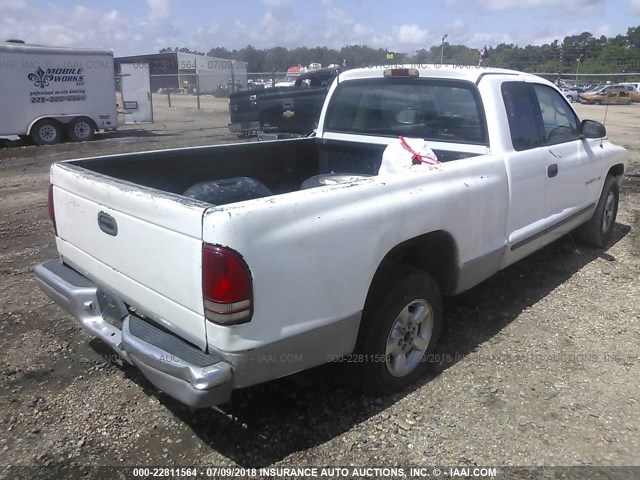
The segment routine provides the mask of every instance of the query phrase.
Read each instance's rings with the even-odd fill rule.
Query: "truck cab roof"
[[[446,78],[464,80],[477,83],[482,76],[490,74],[511,75],[523,78],[535,78],[540,81],[540,77],[525,73],[507,69],[488,67],[479,67],[471,65],[451,65],[429,64],[391,64],[382,66],[359,68],[346,71],[340,74],[339,81],[345,81],[358,79],[377,78],[383,75],[385,71],[392,70],[417,70],[419,78]]]

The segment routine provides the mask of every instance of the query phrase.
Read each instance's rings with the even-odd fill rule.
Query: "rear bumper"
[[[268,141],[288,139],[294,139],[307,137],[307,135],[298,134],[292,133],[275,133],[260,131],[257,136],[259,141]]]
[[[260,130],[260,121],[253,121],[251,122],[247,122],[229,123],[228,126],[230,132],[232,133],[241,134],[247,132],[255,132]]]
[[[37,266],[34,270],[39,287],[58,305],[77,319],[88,332],[104,342],[129,363],[136,366],[152,384],[170,396],[195,409],[221,404],[230,399],[233,383],[233,366],[217,357],[206,353],[183,340],[129,313],[125,304],[79,273],[56,260],[50,260]]]

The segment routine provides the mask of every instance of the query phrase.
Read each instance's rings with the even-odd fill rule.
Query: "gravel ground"
[[[640,177],[627,176],[612,242],[603,250],[576,247],[568,236],[504,271],[474,289],[446,302],[446,326],[433,373],[413,388],[393,396],[373,400],[349,388],[340,365],[327,365],[303,374],[236,392],[231,403],[216,408],[192,411],[155,390],[135,369],[122,364],[103,344],[85,334],[76,322],[40,293],[31,271],[35,264],[56,255],[45,202],[49,167],[53,161],[84,156],[238,141],[226,132],[227,100],[203,99],[203,110],[196,110],[194,98],[174,96],[172,109],[156,100],[155,124],[99,135],[95,142],[44,147],[11,145],[0,149],[0,319],[0,465],[45,466],[53,477],[71,466],[199,465],[248,467],[317,465],[570,466],[640,466],[640,402],[638,345],[640,340]],[[630,150],[630,172],[640,172],[640,105],[608,107],[607,122],[610,138]],[[606,107],[577,105],[582,117],[603,120]],[[640,476],[640,468],[615,472],[615,478]]]

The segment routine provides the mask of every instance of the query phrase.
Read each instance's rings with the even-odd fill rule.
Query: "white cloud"
[[[211,42],[213,41],[212,35],[213,36],[221,33],[220,24],[215,22],[207,26],[198,28],[196,31],[196,35],[201,37],[205,40]]]
[[[481,0],[479,4],[487,10],[492,11],[497,11],[517,9],[528,9],[537,8],[554,4],[556,0]]]
[[[341,24],[351,24],[355,21],[348,16],[345,11],[335,7],[329,8],[326,13],[326,16],[329,21]]]
[[[429,32],[420,28],[417,24],[410,24],[408,25],[402,25],[399,27],[394,27],[393,31],[396,41],[401,45],[412,46],[424,44],[428,36]]]
[[[477,46],[479,49],[485,45],[496,45],[502,43],[514,43],[513,37],[507,34],[499,33],[485,33],[477,32],[479,33],[474,33],[467,37],[469,39],[463,43],[470,47]]]
[[[605,0],[480,0],[479,3],[482,8],[489,11],[527,10],[531,10],[546,7],[552,7],[575,16],[581,16],[586,15],[600,11],[604,11],[605,5]]]
[[[278,6],[267,11],[257,25],[248,25],[239,20],[235,20],[232,27],[222,27],[216,23],[206,28],[199,28],[188,42],[183,41],[179,44],[191,44],[194,49],[207,51],[214,46],[224,46],[231,49],[236,48],[242,48],[250,44],[259,49],[280,46],[294,47],[307,44],[308,34],[304,26],[297,22],[287,1],[271,0],[262,0],[266,3],[279,1]]]
[[[603,35],[606,37],[610,37],[615,36],[614,32],[608,24],[603,24],[598,27],[593,31],[591,32],[594,37],[598,38],[602,36]]]
[[[184,46],[204,52],[215,46],[240,49],[250,43],[259,49],[281,46],[290,47],[323,45],[333,48],[356,44],[410,53],[417,49],[440,45],[442,34],[449,33],[448,41],[453,44],[464,44],[474,48],[506,42],[522,45],[548,43],[588,29],[596,36],[611,36],[616,34],[602,16],[594,15],[595,21],[583,24],[592,26],[575,31],[573,23],[566,21],[567,8],[574,9],[573,16],[604,8],[604,0],[474,0],[475,8],[469,8],[471,0],[442,0],[442,4],[453,6],[457,9],[448,11],[453,14],[435,26],[422,24],[416,15],[405,24],[388,22],[383,27],[369,19],[367,10],[353,10],[352,4],[332,0],[322,0],[317,3],[323,14],[310,18],[302,13],[299,0],[261,0],[257,3],[262,9],[262,15],[255,21],[246,20],[241,9],[232,17],[202,15],[200,23],[193,26],[193,22],[182,31],[178,30],[181,3],[175,0],[146,0],[142,5],[142,14],[133,15],[123,8],[117,10],[107,4],[90,3],[86,0],[75,0],[75,7],[64,8],[31,0],[0,0],[0,39],[19,38],[31,43],[68,46],[93,46],[113,48],[117,56],[155,52],[164,47]],[[511,25],[502,29],[483,28],[473,22],[471,14],[478,15],[479,10],[499,12],[506,17],[510,9],[522,17],[522,9],[527,9],[526,15],[532,18],[528,28]],[[632,4],[640,14],[640,0],[628,0],[628,8]],[[528,10],[545,7],[539,12]]]
[[[332,0],[322,0],[327,7],[325,11],[326,25],[320,29],[324,31],[322,38],[325,45],[330,47],[339,48],[351,44],[365,44],[374,46],[375,40],[375,31],[372,27],[356,21],[352,18],[343,10],[332,5]]]
[[[26,0],[0,0],[0,11],[4,12],[11,11],[17,11],[26,8]]]
[[[353,34],[359,37],[359,36],[372,35],[375,31],[373,28],[357,23],[353,26]]]
[[[468,31],[468,27],[463,20],[458,18],[451,22],[445,23],[442,28],[443,31],[449,33],[450,35],[460,37]]]
[[[271,7],[275,7],[276,8],[284,6],[289,5],[291,4],[291,0],[262,0],[265,4]]]
[[[116,10],[100,10],[88,4],[77,4],[69,9],[49,4],[44,11],[33,5],[27,5],[24,0],[15,0],[11,2],[0,0],[0,8],[4,12],[0,23],[0,40],[11,38],[18,38],[30,43],[61,46],[105,47],[114,49],[116,55],[123,55],[155,52],[164,47],[182,44],[177,31],[170,22],[171,0],[147,0],[148,12],[147,18],[137,19]],[[11,10],[6,6],[12,4]]]
[[[146,0],[148,6],[150,10],[150,19],[152,20],[165,19],[170,17],[171,13],[171,0]]]

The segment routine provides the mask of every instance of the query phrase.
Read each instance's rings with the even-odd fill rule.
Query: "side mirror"
[[[606,136],[606,129],[605,125],[599,122],[592,120],[583,120],[580,125],[580,134],[582,138],[602,138]]]

